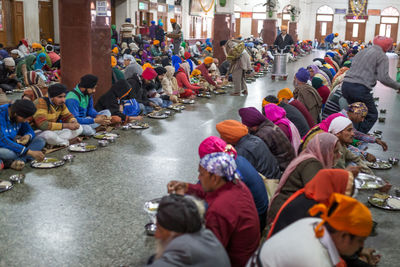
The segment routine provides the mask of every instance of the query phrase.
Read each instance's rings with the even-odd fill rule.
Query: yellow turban
[[[119,50],[118,47],[114,47],[112,50],[112,51],[114,54],[118,54]]]
[[[204,63],[206,64],[210,64],[214,62],[214,61],[212,57],[207,57],[204,59]]]
[[[111,66],[114,67],[117,65],[117,59],[113,56],[111,56]]]
[[[155,40],[154,39],[153,44],[156,45],[160,44],[160,41],[159,40]]]
[[[277,95],[277,97],[279,100],[280,103],[284,98],[289,100],[294,97],[293,93],[292,92],[289,88],[285,88],[281,90],[280,90]]]
[[[170,21],[172,23],[176,23],[176,19],[175,18],[171,18]]]
[[[226,120],[221,122],[216,125],[216,128],[220,135],[223,140],[229,144],[233,144],[234,145],[244,136],[248,134],[248,128],[243,124],[238,121],[234,120]]]
[[[341,46],[344,47],[348,47],[348,45],[349,44],[345,43]]]
[[[52,38],[48,38],[47,41],[48,42],[53,43],[53,39]]]
[[[152,68],[153,70],[153,66],[149,63],[145,63],[142,67],[143,71],[147,68]]]
[[[42,49],[43,47],[41,44],[37,43],[32,43],[32,45],[31,45],[33,49]]]
[[[194,69],[191,74],[191,78],[193,76],[201,75],[201,71],[197,69]]]

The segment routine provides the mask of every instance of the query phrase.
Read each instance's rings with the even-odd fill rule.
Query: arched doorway
[[[391,37],[393,40],[393,42],[397,43],[397,35],[398,31],[399,19],[400,14],[399,10],[394,7],[388,7],[384,9],[383,9],[381,13],[380,22],[379,24],[376,24],[375,31],[375,36],[378,35],[382,36]]]
[[[333,18],[334,10],[330,7],[326,5],[325,5],[318,8],[316,16],[315,38],[316,39],[320,42],[325,39],[325,37],[333,31]]]
[[[287,5],[283,8],[282,13],[282,17],[281,26],[284,26],[289,27],[289,23],[291,19],[291,15],[290,14],[289,9],[291,6],[292,5]]]

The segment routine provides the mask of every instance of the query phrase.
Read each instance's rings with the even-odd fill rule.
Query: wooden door
[[[40,35],[40,39],[45,39],[46,41],[49,37],[50,38],[54,39],[54,31],[53,10],[53,5],[52,1],[49,2],[39,1],[39,23]]]
[[[333,21],[320,21],[316,20],[315,35],[315,39],[319,40],[317,41],[319,42],[323,41],[327,35],[333,32]],[[332,18],[333,20],[333,15]]]
[[[252,19],[251,34],[255,37],[259,36],[258,35],[257,30],[258,24],[258,20],[256,19]]]
[[[116,24],[116,11],[115,4],[116,0],[111,0],[111,24],[114,25]]]
[[[23,40],[25,35],[24,32],[24,19],[23,6],[23,2],[19,1],[13,1],[13,22],[14,40],[14,44],[17,45],[22,38]]]
[[[346,34],[345,39],[351,41],[363,42],[365,41],[365,37],[366,23],[364,22],[352,22],[346,21]]]
[[[235,38],[237,38],[240,34],[240,25],[241,27],[240,23],[241,19],[240,18],[236,18],[235,21]]]
[[[6,30],[5,19],[4,4],[2,0],[0,0],[0,43],[5,44],[6,44],[7,39],[6,36]]]

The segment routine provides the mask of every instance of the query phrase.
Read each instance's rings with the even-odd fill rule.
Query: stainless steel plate
[[[168,115],[162,112],[155,112],[157,113],[152,113],[148,114],[149,119],[150,118],[159,119],[165,119],[169,117]]]
[[[184,104],[193,104],[196,102],[192,99],[183,99],[180,101]]]
[[[13,186],[11,182],[7,181],[0,180],[0,193],[3,192],[7,191],[11,189],[12,189]]]
[[[377,161],[375,162],[367,162],[367,166],[372,169],[383,170],[387,170],[392,168],[392,164],[391,164],[387,161],[377,159]]]
[[[140,122],[132,122],[134,123],[130,123],[128,124],[130,128],[135,129],[145,129],[149,128],[149,124],[148,123]]]
[[[93,151],[97,149],[97,146],[93,145],[88,145],[85,143],[77,143],[79,144],[74,144],[69,146],[68,150],[72,152],[89,152]]]
[[[378,189],[382,188],[386,183],[383,179],[374,175],[367,174],[363,173],[359,173],[355,180],[355,184],[356,188],[361,190]]]
[[[157,228],[156,224],[152,223],[149,223],[145,225],[146,234],[150,236],[154,236]]]
[[[396,211],[400,211],[400,207],[398,206],[400,203],[400,197],[390,196],[386,199],[383,199],[377,198],[373,196],[369,196],[371,197],[368,197],[368,201],[372,206],[383,209],[388,210]],[[396,202],[397,205],[396,206],[392,203]]]
[[[96,133],[98,134],[94,135],[94,138],[98,139],[107,140],[112,138],[116,138],[120,136],[119,135],[115,133],[103,132],[101,133]]]
[[[155,214],[157,213],[158,206],[160,201],[161,201],[161,198],[158,198],[145,202],[144,207],[144,211],[148,213]]]
[[[56,159],[57,158],[45,158],[44,160],[40,162],[36,160],[33,160],[31,163],[31,167],[36,168],[43,169],[47,169],[59,167],[65,164],[65,161]]]
[[[15,175],[11,175],[9,178],[9,180],[13,183],[23,183],[25,178],[25,174],[13,174]]]

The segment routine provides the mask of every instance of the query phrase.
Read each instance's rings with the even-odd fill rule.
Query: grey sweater
[[[388,73],[389,69],[389,62],[388,58],[382,49],[382,48],[376,45],[370,47],[359,52],[353,59],[351,67],[346,73],[344,80],[344,82],[354,83],[361,84],[371,89],[375,86],[377,81],[379,81],[383,84],[394,89],[400,90],[400,83],[398,83],[392,79],[390,77]]]

